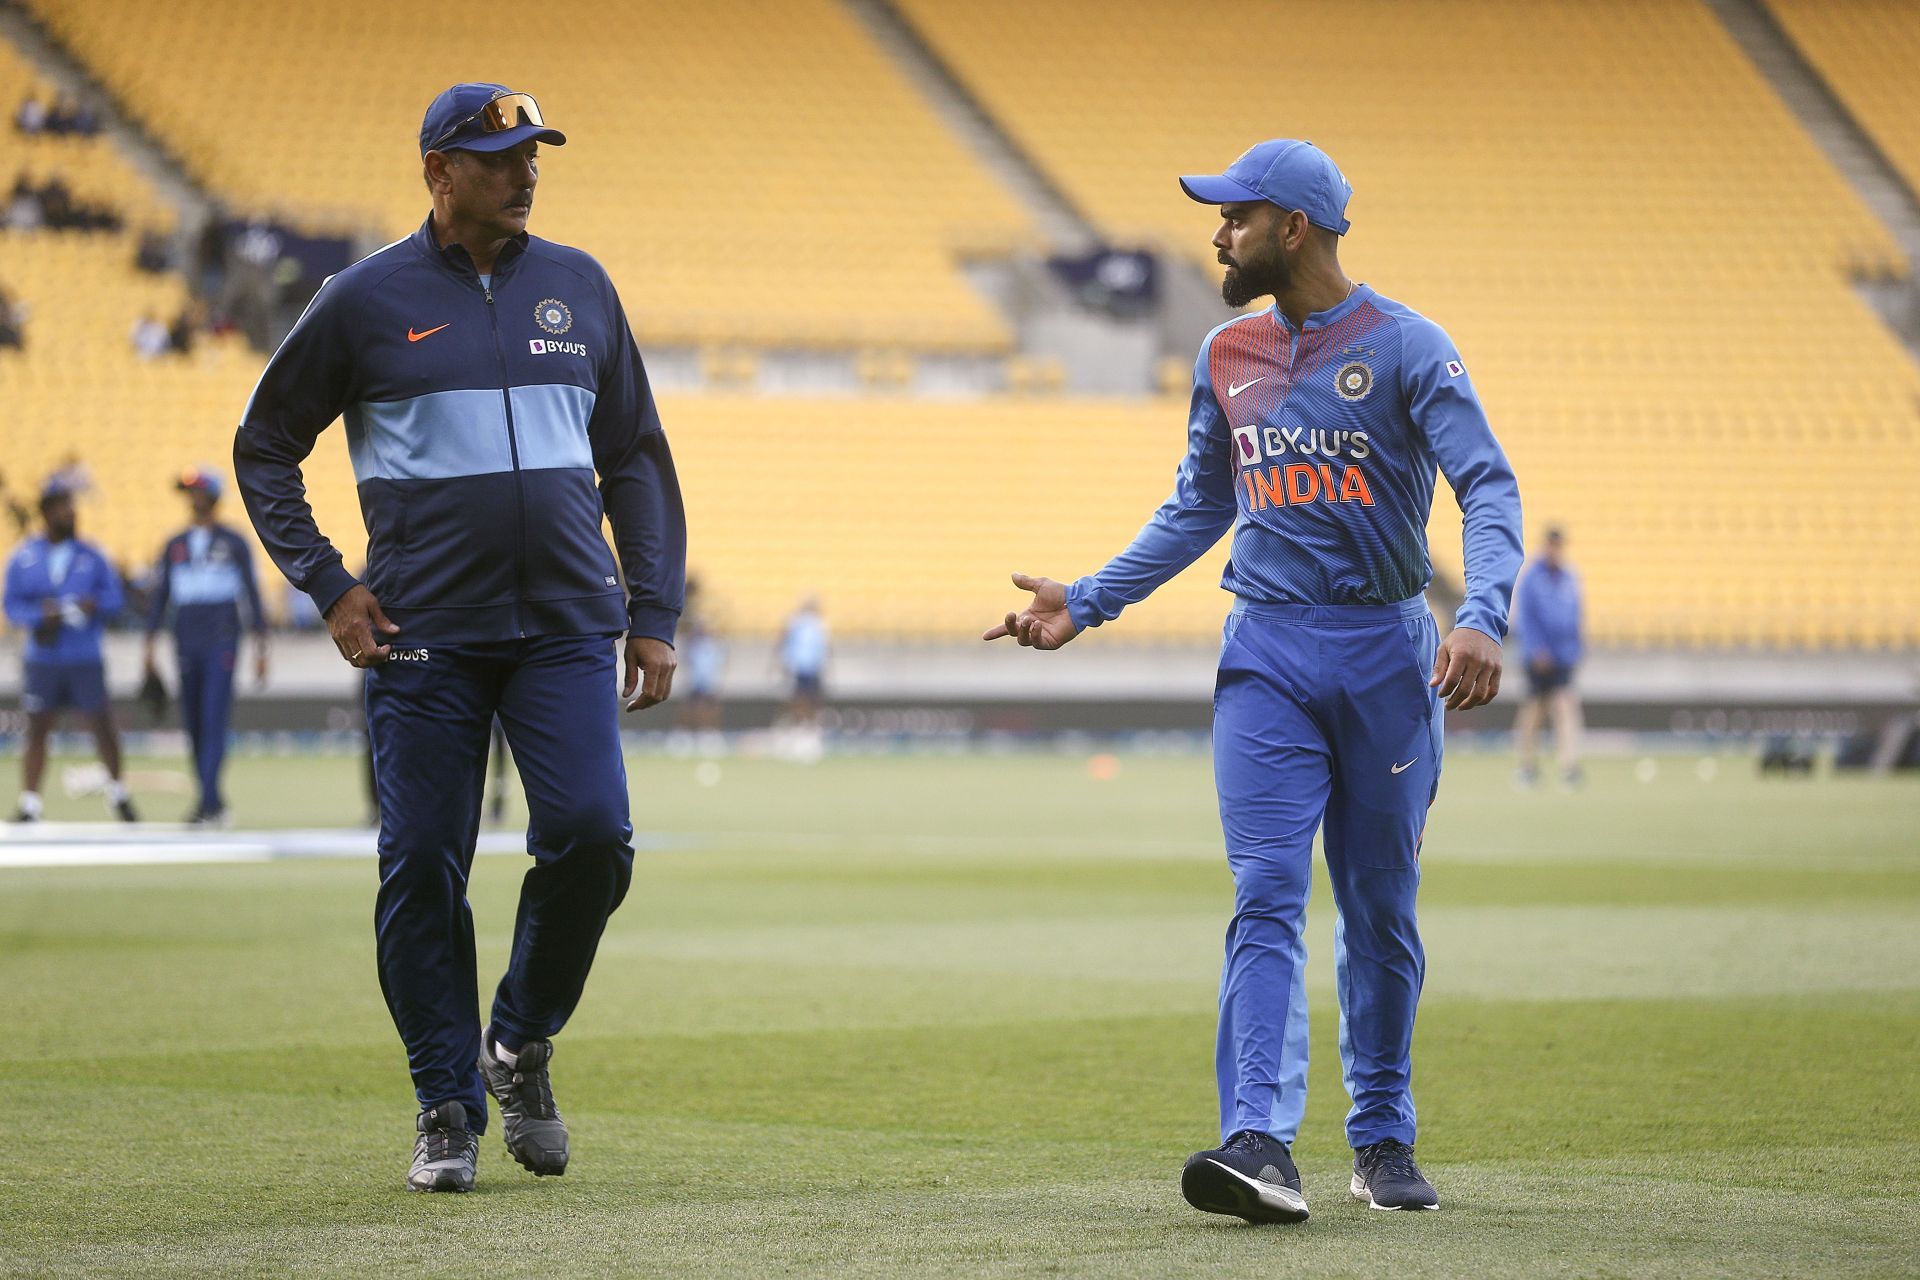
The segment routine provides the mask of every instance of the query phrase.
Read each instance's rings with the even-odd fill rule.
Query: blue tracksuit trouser
[[[188,736],[199,788],[199,810],[204,813],[219,813],[227,807],[219,784],[229,739],[230,714],[233,700],[237,649],[231,645],[194,646],[175,639],[179,678],[179,701],[182,724]]]
[[[1304,1112],[1308,1052],[1303,919],[1312,881],[1312,843],[1324,823],[1326,857],[1337,916],[1334,946],[1343,1069],[1352,1104],[1346,1131],[1355,1148],[1390,1137],[1411,1144],[1416,1136],[1409,1050],[1425,963],[1415,915],[1421,837],[1440,774],[1443,728],[1437,695],[1426,686],[1439,637],[1423,598],[1388,606],[1242,605],[1227,622],[1215,698],[1214,757],[1221,818],[1235,887],[1235,912],[1226,934],[1216,1060],[1223,1138],[1249,1128],[1292,1143]]]
[[[406,1049],[420,1107],[462,1101],[477,1132],[484,1130],[487,1113],[477,1062],[481,1042],[473,926],[465,891],[478,832],[492,720],[498,715],[519,771],[529,810],[528,849],[534,860],[523,881],[509,964],[494,996],[490,1022],[507,1048],[554,1035],[566,1022],[580,997],[606,921],[629,889],[633,858],[626,778],[618,734],[615,647],[607,637],[566,636],[483,644],[396,648],[393,659],[369,672],[367,714],[381,824],[376,929],[381,987]]]

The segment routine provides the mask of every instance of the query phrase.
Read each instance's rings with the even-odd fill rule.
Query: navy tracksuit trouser
[[[461,1101],[476,1131],[484,1131],[487,1113],[477,1062],[481,1042],[473,927],[466,889],[479,827],[492,720],[497,715],[505,731],[529,807],[528,849],[535,862],[524,878],[508,967],[494,995],[491,1024],[508,1048],[551,1036],[564,1025],[579,999],[606,921],[629,889],[633,859],[626,779],[618,734],[615,647],[607,637],[556,636],[487,644],[396,647],[391,660],[369,672],[367,714],[381,823],[376,926],[381,987],[407,1052],[420,1106]]]
[[[229,737],[229,724],[234,688],[237,649],[231,645],[196,646],[176,636],[180,714],[190,744],[199,788],[199,812],[218,813],[227,807],[219,784]]]

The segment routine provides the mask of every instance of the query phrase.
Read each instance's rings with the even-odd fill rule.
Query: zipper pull
[[[485,300],[488,305],[492,305],[494,301],[493,295],[489,286],[482,289],[485,296]]]

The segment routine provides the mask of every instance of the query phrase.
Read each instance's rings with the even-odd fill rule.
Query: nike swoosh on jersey
[[[417,332],[410,327],[407,335],[409,342],[417,342],[438,332],[450,326],[450,321],[434,328],[421,332]]]
[[[1230,386],[1228,394],[1230,399],[1235,397],[1243,391],[1259,382],[1264,380],[1265,376],[1241,384]]]
[[[1391,766],[1390,771],[1393,775],[1398,775],[1413,764],[1417,762],[1418,757],[1416,757],[1403,764]]]

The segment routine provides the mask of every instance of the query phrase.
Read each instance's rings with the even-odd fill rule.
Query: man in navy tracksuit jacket
[[[382,989],[408,1052],[420,1111],[409,1189],[469,1190],[489,1092],[500,1106],[509,1153],[537,1175],[564,1172],[569,1144],[548,1083],[551,1041],[577,1003],[601,933],[631,881],[631,825],[614,705],[615,637],[626,632],[624,698],[630,711],[665,700],[674,668],[672,641],[684,594],[685,525],[678,485],[638,350],[610,278],[588,254],[526,235],[541,143],[564,144],[530,97],[493,84],[458,84],[430,104],[419,139],[434,210],[419,230],[328,279],[270,362],[246,408],[235,446],[236,479],[268,555],[322,612],[343,659],[368,670],[367,711],[380,814],[377,938]],[[509,962],[484,1033],[478,1020],[473,928],[464,892],[478,827],[491,720],[503,722],[528,800],[530,854]],[[299,472],[319,433],[342,414],[368,537],[366,581],[356,581],[313,520]],[[618,562],[600,532],[603,513],[611,520]]]
[[[156,567],[153,597],[146,622],[145,668],[157,672],[156,637],[171,615],[178,678],[181,719],[190,743],[200,794],[189,822],[204,825],[223,824],[227,810],[220,783],[228,735],[242,623],[242,602],[255,637],[256,679],[265,682],[268,666],[265,617],[249,547],[237,531],[213,518],[223,488],[218,474],[195,466],[181,475],[175,486],[189,497],[193,514],[192,525],[166,542]]]

